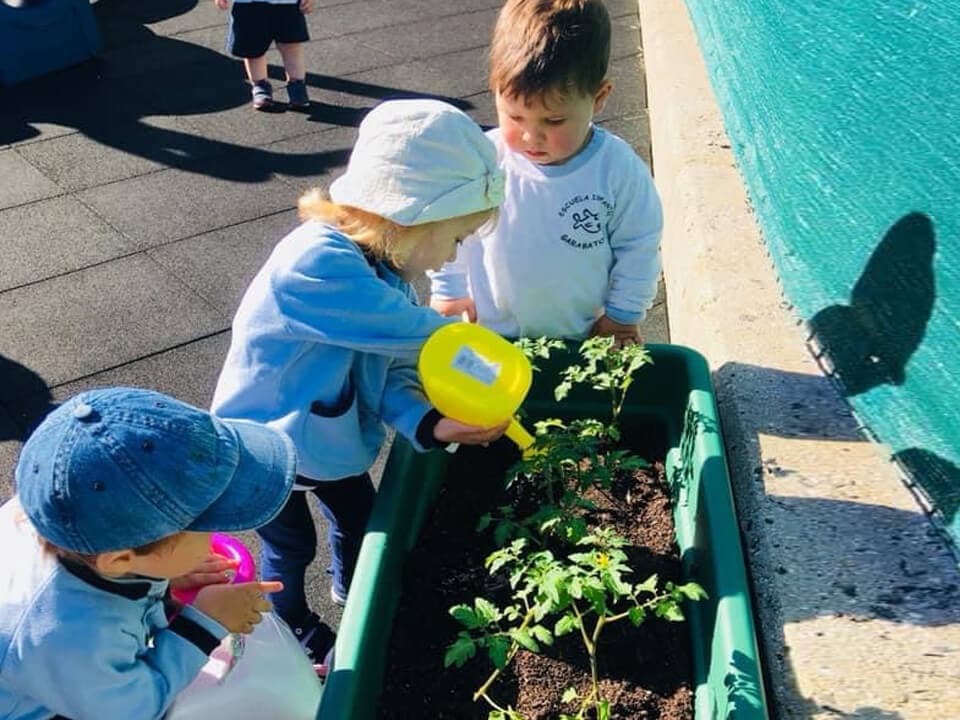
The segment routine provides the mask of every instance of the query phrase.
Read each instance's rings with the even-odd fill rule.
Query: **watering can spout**
[[[533,447],[535,439],[520,423],[517,419],[513,418],[510,422],[505,432],[506,436],[517,445],[519,449],[523,452],[523,455],[526,459],[534,453]]]

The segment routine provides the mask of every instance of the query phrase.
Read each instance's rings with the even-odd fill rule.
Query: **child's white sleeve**
[[[439,271],[427,271],[431,286],[431,297],[444,300],[451,300],[463,298],[469,296],[468,275],[468,267],[465,248],[468,242],[480,242],[475,236],[471,236],[458,248],[456,258],[452,261],[444,264]]]
[[[605,305],[605,313],[613,321],[625,324],[634,324],[642,320],[655,299],[661,266],[660,257],[660,244],[663,222],[660,200],[647,167],[639,157],[630,153],[630,167],[622,175],[625,179],[616,196],[616,207],[609,226],[611,247],[614,259],[610,273],[608,294]]]

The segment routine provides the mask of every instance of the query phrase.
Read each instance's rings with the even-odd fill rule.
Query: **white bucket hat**
[[[410,226],[462,216],[498,207],[504,199],[504,176],[497,164],[496,148],[473,119],[457,108],[441,101],[416,99],[387,101],[374,108],[360,124],[358,139],[352,151],[346,172],[330,185],[330,197],[333,202],[358,208],[387,218],[401,225]]]

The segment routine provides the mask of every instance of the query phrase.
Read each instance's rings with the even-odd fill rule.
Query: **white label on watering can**
[[[452,367],[486,385],[492,385],[500,374],[501,365],[484,358],[468,346],[464,345],[459,349],[452,362]]]

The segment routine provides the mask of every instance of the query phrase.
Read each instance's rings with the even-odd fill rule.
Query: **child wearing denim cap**
[[[302,110],[310,105],[305,78],[304,43],[310,39],[305,16],[312,11],[313,0],[233,0],[226,50],[234,56],[242,58],[251,88],[253,109],[268,110],[273,106],[273,90],[268,78],[266,52],[275,41],[281,56],[286,74],[289,107]],[[220,10],[226,10],[232,0],[213,0]]]
[[[278,431],[254,423],[226,421],[156,392],[127,388],[112,388],[82,392],[52,412],[24,444],[15,472],[17,494],[0,508],[0,588],[0,717],[16,720],[62,717],[79,720],[108,718],[146,720],[163,717],[176,695],[192,681],[227,633],[249,633],[271,605],[262,595],[280,588],[277,582],[226,584],[226,563],[209,558],[210,532],[246,530],[269,521],[287,501],[295,477],[295,456],[291,441]],[[203,585],[191,607],[174,605],[168,592],[172,582],[185,586]]]
[[[308,608],[304,588],[305,571],[316,554],[317,537],[305,493],[315,496],[327,521],[332,561],[332,599],[344,604],[375,493],[368,471],[385,440],[384,423],[394,428],[420,452],[452,443],[485,444],[501,436],[506,426],[479,429],[441,416],[424,397],[415,364],[423,342],[449,320],[419,305],[409,280],[426,269],[437,268],[453,257],[457,244],[493,216],[503,197],[503,180],[492,144],[473,120],[451,105],[436,100],[400,100],[381,103],[364,118],[345,173],[331,185],[329,202],[315,190],[299,199],[303,224],[281,240],[246,292],[233,322],[232,342],[214,394],[212,410],[223,417],[252,419],[285,431],[293,440],[299,457],[297,489],[277,518],[257,531],[262,539],[262,577],[281,580],[285,588],[272,596],[277,613],[292,627],[309,655],[320,659],[333,642],[333,632]]]
[[[507,180],[506,195],[498,223],[466,241],[453,262],[431,276],[431,305],[443,314],[458,316],[465,312],[472,319],[506,336],[542,336],[581,338],[591,335],[613,336],[618,343],[639,341],[638,324],[655,298],[660,269],[659,246],[662,227],[661,205],[648,168],[625,141],[592,123],[613,90],[607,75],[611,30],[610,19],[602,0],[508,0],[499,14],[490,50],[490,87],[495,96],[499,127],[487,133],[496,145]]]

